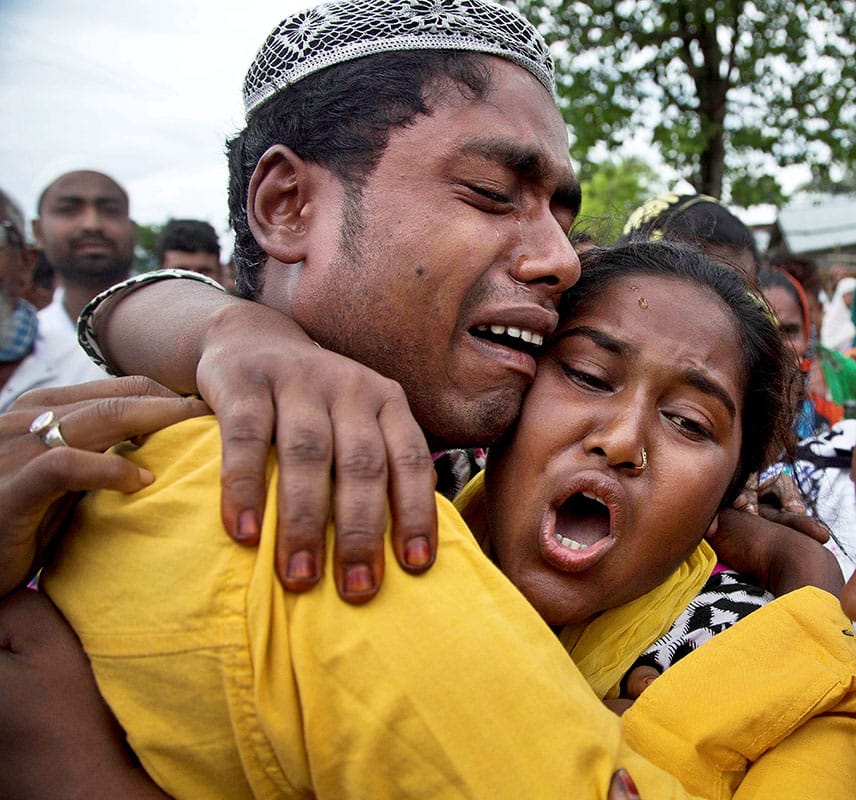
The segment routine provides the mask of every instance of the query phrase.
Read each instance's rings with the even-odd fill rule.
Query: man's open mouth
[[[520,327],[499,325],[479,325],[469,331],[476,337],[487,340],[514,350],[526,353],[532,356],[536,356],[543,344],[543,335],[537,332]]]

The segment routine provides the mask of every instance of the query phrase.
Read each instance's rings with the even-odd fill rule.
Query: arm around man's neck
[[[299,592],[313,587],[322,576],[324,527],[334,507],[339,538],[337,581],[342,598],[359,604],[375,597],[383,579],[383,535],[391,516],[393,548],[403,569],[417,574],[431,567],[436,547],[435,474],[426,439],[411,413],[403,390],[397,383],[352,360],[317,346],[294,321],[272,307],[234,297],[196,280],[171,279],[143,285],[114,303],[99,320],[95,333],[109,363],[123,373],[144,374],[181,393],[198,392],[218,416],[223,436],[222,511],[224,526],[232,537],[246,544],[257,543],[264,506],[264,480],[268,449],[275,442],[281,467],[279,507],[289,509],[288,519],[280,519],[279,574],[285,588]]]
[[[266,306],[229,295],[199,281],[175,279],[145,284],[126,295],[105,313],[98,330],[99,342],[109,363],[124,374],[144,374],[176,391],[190,393],[197,392],[197,369],[207,346],[222,347],[229,341],[237,345],[251,337],[260,350],[268,340],[293,341],[295,345],[309,344],[310,340],[298,325],[283,314]]]

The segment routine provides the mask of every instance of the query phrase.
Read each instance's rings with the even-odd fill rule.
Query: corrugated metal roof
[[[856,196],[835,197],[830,196],[817,203],[809,203],[805,200],[798,201],[781,209],[777,219],[777,224],[789,251],[795,255],[834,250],[840,248],[856,246]]]

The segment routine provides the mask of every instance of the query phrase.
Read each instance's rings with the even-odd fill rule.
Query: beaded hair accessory
[[[673,213],[686,210],[692,206],[702,203],[709,203],[721,205],[720,201],[711,196],[701,194],[681,195],[673,193],[665,193],[647,201],[630,215],[623,229],[623,234],[628,235],[644,228],[669,210]],[[664,233],[656,227],[649,231],[648,240],[655,241],[661,239]]]
[[[383,52],[418,50],[459,50],[491,54],[507,59],[529,71],[552,94],[555,88],[554,66],[546,42],[533,26],[516,11],[486,0],[334,0],[285,18],[271,33],[255,58],[245,78],[243,96],[247,116],[275,93],[322,69],[350,60]]]
[[[772,326],[778,330],[780,324],[775,312],[765,298],[761,293],[750,288],[746,292],[748,297],[757,307]]]

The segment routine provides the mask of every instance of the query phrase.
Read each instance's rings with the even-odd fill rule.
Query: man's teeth
[[[555,533],[555,538],[558,543],[573,550],[579,550],[586,549],[588,545],[567,537],[564,537],[558,533]]]
[[[536,332],[516,327],[510,327],[499,325],[482,325],[477,327],[477,330],[488,332],[488,330],[495,335],[505,335],[514,338],[518,338],[527,343],[530,343],[536,346],[541,346],[543,343],[543,336]]]
[[[595,495],[587,492],[581,492],[582,496],[586,498],[597,502],[602,505],[606,506],[603,500]]]

